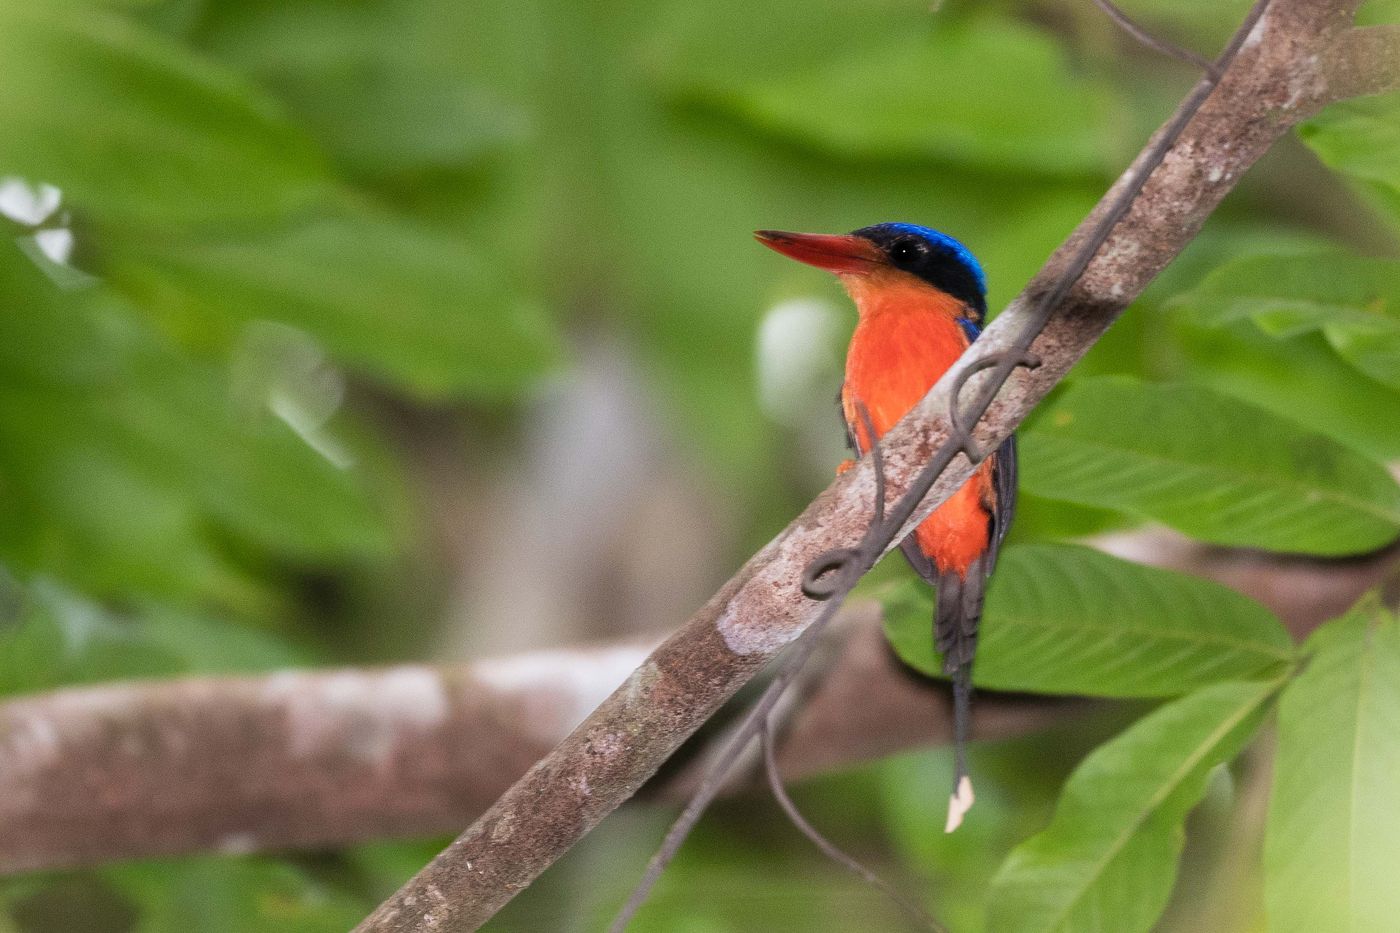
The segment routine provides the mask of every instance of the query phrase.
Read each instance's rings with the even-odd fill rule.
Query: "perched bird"
[[[904,223],[883,223],[840,236],[760,230],[755,235],[764,244],[789,257],[835,273],[855,303],[860,318],[849,346],[840,401],[849,441],[858,455],[871,447],[861,410],[863,406],[878,439],[912,408],[978,336],[986,309],[986,276],[972,253],[953,237],[925,227]],[[955,772],[946,831],[955,830],[974,799],[965,756],[973,664],[985,586],[1013,515],[1016,493],[1016,449],[1012,437],[979,466],[971,478],[900,543],[901,550],[916,572],[937,589],[933,624],[935,645],[943,657],[943,672],[952,679],[955,708]]]

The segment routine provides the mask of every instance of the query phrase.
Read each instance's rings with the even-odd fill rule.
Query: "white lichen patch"
[[[620,733],[609,732],[594,740],[590,743],[593,750],[602,756],[610,758],[625,750],[626,746],[625,738]]]
[[[628,706],[635,706],[640,703],[649,702],[651,688],[655,681],[659,671],[649,657],[624,683],[625,693],[625,701]]]
[[[31,701],[16,701],[10,704],[7,714],[0,722],[0,783],[15,789],[28,780],[42,781],[44,775],[54,768],[63,767],[65,756],[71,747],[79,747],[121,726],[140,706],[139,693],[128,685],[110,685],[64,691]],[[0,801],[0,807],[24,805],[12,792],[9,799]],[[118,733],[115,746],[127,753],[125,735]]]
[[[502,813],[491,826],[489,837],[493,843],[500,844],[512,837],[515,831],[515,815],[507,809]]]
[[[793,581],[801,577],[801,569],[794,570],[787,561],[775,560],[746,584],[729,603],[716,621],[716,627],[729,650],[739,655],[774,654],[800,634],[800,628],[774,609],[767,597],[782,586],[791,586]],[[757,592],[764,598],[752,599],[748,595]]]
[[[43,715],[31,715],[14,722],[0,746],[0,773],[12,770],[31,773],[41,771],[54,764],[60,756],[62,745],[58,728],[50,717]]]
[[[1116,237],[1109,242],[1100,255],[1099,262],[1108,268],[1115,269],[1131,266],[1135,264],[1142,251],[1142,247],[1140,243],[1133,239],[1125,237]]]
[[[550,710],[558,710],[555,723],[535,723],[551,734],[568,731],[576,726],[647,660],[648,648],[641,646],[624,646],[597,650],[533,652],[512,657],[480,661],[472,667],[472,674],[477,681],[499,694],[528,694],[547,699]]]
[[[224,854],[233,855],[247,855],[258,851],[258,840],[254,834],[246,832],[229,833],[220,838],[216,844],[217,851]]]
[[[344,671],[328,674],[306,674],[290,672],[270,677],[263,688],[263,702],[284,708],[291,752],[297,756],[349,753],[373,765],[388,764],[402,735],[427,731],[440,725],[449,713],[449,699],[438,673],[423,667],[399,667],[376,672]]]
[[[1269,15],[1262,16],[1252,29],[1241,46],[1242,50],[1252,48],[1262,42],[1267,33],[1269,26]]]
[[[1327,89],[1325,76],[1317,64],[1317,55],[1310,57],[1302,68],[1297,69],[1291,76],[1287,86],[1289,93],[1281,107],[1286,111],[1291,112],[1306,102],[1311,102],[1326,99]]]

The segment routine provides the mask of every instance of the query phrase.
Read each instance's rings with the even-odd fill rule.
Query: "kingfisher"
[[[785,256],[835,273],[856,306],[859,319],[849,345],[839,403],[851,449],[860,456],[922,398],[978,336],[987,310],[985,272],[970,250],[955,238],[930,228],[908,223],[882,223],[842,235],[756,231],[757,240]],[[1016,494],[1016,447],[1012,436],[980,464],[970,478],[901,542],[900,549],[917,574],[936,588],[932,638],[952,684],[954,700],[955,772],[945,832],[955,831],[975,799],[966,761],[972,671],[985,588],[1014,513]],[[849,459],[838,468],[838,474],[851,466]],[[868,436],[866,417],[876,437]]]

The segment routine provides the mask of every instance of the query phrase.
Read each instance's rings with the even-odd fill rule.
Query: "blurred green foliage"
[[[919,0],[575,3],[570,0],[59,0],[0,6],[0,552],[0,694],[134,676],[249,670],[414,652],[432,639],[392,621],[444,600],[424,518],[435,507],[396,428],[401,419],[445,413],[469,444],[511,449],[543,385],[574,367],[578,346],[598,339],[626,347],[679,455],[739,522],[733,561],[773,533],[817,487],[792,461],[797,418],[776,419],[761,409],[754,337],[766,310],[787,298],[839,299],[833,284],[754,248],[746,231],[765,226],[839,231],[886,219],[929,222],[966,240],[991,272],[991,306],[1004,304],[1090,206],[1191,79],[1128,42],[1087,3],[952,0],[934,16]],[[1278,929],[1352,929],[1393,914],[1395,810],[1385,777],[1396,770],[1400,656],[1393,616],[1364,606],[1295,650],[1268,611],[1213,584],[1138,566],[1061,542],[1152,520],[1211,542],[1321,555],[1359,554],[1400,532],[1400,491],[1383,466],[1400,457],[1400,95],[1329,107],[1253,178],[1024,429],[1022,514],[990,596],[978,679],[987,688],[1172,699],[1113,737],[1141,707],[975,752],[979,809],[956,837],[938,835],[948,763],[942,751],[908,756],[801,788],[802,802],[961,930],[1148,930],[1171,894],[1185,819],[1281,696],[1276,784],[1262,888],[1187,894],[1236,901],[1235,914]],[[196,858],[13,880],[3,890],[5,931],[343,930],[427,858],[433,844],[387,843],[295,860]],[[728,803],[688,848],[637,928],[676,931],[895,929],[892,907],[811,854],[766,807]],[[657,827],[646,813],[624,834],[605,828],[500,917],[499,930],[588,929],[619,900]],[[868,589],[886,601],[892,643],[913,666],[933,672],[926,591],[884,567]],[[1128,10],[1181,41],[1217,47],[1247,2],[1134,0]],[[839,455],[831,385],[809,403],[830,422],[831,460]],[[1370,22],[1397,18],[1400,3],[1374,2]]]

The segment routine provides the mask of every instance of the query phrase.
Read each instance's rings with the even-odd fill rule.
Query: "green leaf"
[[[68,313],[61,309],[59,293],[12,238],[0,237],[0,387],[7,391],[39,388],[78,390],[118,376],[114,363],[106,354],[94,351],[94,323],[81,313]]]
[[[426,397],[465,394],[488,398],[512,397],[534,381],[558,355],[555,334],[543,315],[507,286],[502,275],[462,241],[372,211],[345,210],[301,220],[254,236],[114,246],[110,272],[116,283],[188,344],[225,347],[239,340],[250,322],[269,319],[300,327],[321,341],[336,357]]]
[[[1256,256],[1229,262],[1213,271],[1196,289],[1177,298],[1173,304],[1191,309],[1195,321],[1207,324],[1225,324],[1249,318],[1265,333],[1284,339],[1313,330],[1322,332],[1338,354],[1367,375],[1394,388],[1400,388],[1400,261],[1365,258],[1337,252],[1305,255]]]
[[[113,615],[52,580],[42,579],[24,586],[0,564],[0,695],[27,693],[68,685],[177,673],[186,669],[178,653],[148,637],[136,622]]]
[[[1306,334],[1286,340],[1270,339],[1249,323],[1213,328],[1190,327],[1178,320],[1173,343],[1181,355],[1182,375],[1191,381],[1267,409],[1383,461],[1400,458],[1400,433],[1391,428],[1394,412],[1400,409],[1400,391],[1383,386],[1342,361],[1319,333]]]
[[[1315,117],[1298,128],[1298,135],[1326,165],[1351,177],[1395,218],[1400,219],[1400,163],[1394,156],[1400,145],[1400,92],[1391,94],[1363,97],[1332,104]]]
[[[226,553],[228,535],[259,543],[277,555],[306,562],[335,561],[388,553],[390,529],[370,492],[389,488],[352,464],[332,461],[269,409],[271,399],[259,397],[241,409],[226,375],[171,352],[131,310],[99,289],[60,292],[11,244],[0,243],[0,308],[23,323],[24,345],[41,348],[37,366],[20,367],[11,387],[0,395],[0,555],[25,571],[53,573],[93,593],[234,594],[245,584]]]
[[[843,158],[908,159],[930,158],[974,165],[981,169],[1060,174],[1096,174],[1104,169],[1108,135],[1104,94],[1081,74],[1075,74],[1054,39],[1041,31],[1004,20],[980,18],[962,23],[940,19],[932,32],[902,30],[878,45],[849,48],[811,67],[760,83],[692,89],[692,95],[726,109],[761,128]],[[928,93],[892,92],[899,86],[926,88]]]
[[[776,0],[761,7],[743,0],[716,0],[702,8],[694,4],[668,3],[651,28],[644,50],[649,53],[647,63],[670,89],[730,88],[752,86],[817,67],[856,46],[878,43],[905,31],[927,33],[931,22],[926,9],[911,9],[904,3],[878,0],[856,10],[841,0]],[[950,9],[939,9],[936,20],[948,19]]]
[[[196,613],[163,605],[144,605],[133,621],[142,638],[180,658],[183,672],[192,673],[226,675],[269,672],[294,667],[305,667],[320,659],[291,645],[275,632],[230,621],[226,618]]]
[[[60,1],[40,4],[0,3],[0,59],[5,62],[7,79],[0,84],[0,163],[5,170],[59,186],[70,200],[114,225],[123,220],[216,226],[283,216],[320,198],[327,184],[323,161],[308,138],[292,125],[270,100],[232,74],[102,6]]]
[[[1067,783],[1049,827],[1013,850],[994,881],[989,896],[989,929],[1017,933],[1061,931],[1127,933],[1151,928],[1170,894],[1183,841],[1183,819],[1203,796],[1211,769],[1232,759],[1252,735],[1279,683],[1218,683],[1161,707],[1087,757]]]
[[[1345,616],[1319,629],[1306,645],[1311,657],[1304,672],[1285,690],[1280,703],[1277,753],[1265,848],[1265,892],[1271,932],[1306,931],[1316,933],[1392,930],[1400,913],[1400,794],[1395,783],[1400,772],[1400,621],[1370,597]]]
[[[1312,433],[1289,421],[1198,386],[1145,384],[1128,378],[1106,377],[1074,382],[1021,433],[1023,484],[1026,489],[1043,497],[1114,509],[1161,522],[1213,543],[1328,555],[1362,553],[1388,544],[1400,531],[1400,488],[1383,467],[1323,435]]]
[[[1390,23],[1400,23],[1400,0],[1366,0],[1356,15],[1356,24],[1362,26]]]
[[[137,918],[136,907],[104,880],[89,873],[73,872],[56,875],[35,873],[7,878],[0,890],[0,930],[4,933],[35,933],[53,930],[84,930],[90,933],[129,933]]]
[[[1364,373],[1396,389],[1400,389],[1400,316],[1384,322],[1376,322],[1359,326],[1344,324],[1324,326],[1323,330],[1339,355],[1351,362]]]
[[[1133,525],[1134,521],[1116,512],[1049,499],[1023,492],[1018,496],[1015,520],[1010,529],[1009,540],[1015,543],[1082,538]]]
[[[1016,545],[1003,551],[987,596],[974,675],[977,684],[992,689],[1121,697],[1170,696],[1216,682],[1273,675],[1292,660],[1292,645],[1286,632],[1267,609],[1223,586],[1173,572],[1141,566],[1075,545]],[[887,634],[903,661],[929,674],[942,670],[932,646],[931,627],[932,610],[931,589],[921,581],[908,581],[885,600]]]
[[[152,603],[118,613],[47,576],[22,582],[0,563],[0,696],[34,692],[66,686],[187,673],[230,674],[267,671],[308,664],[311,658],[287,645],[271,632],[254,629],[223,619]]]
[[[292,4],[222,4],[206,9],[200,23],[200,46],[245,71],[286,102],[338,162],[360,174],[451,169],[473,166],[523,137],[529,125],[525,115],[502,97],[522,91],[515,82],[486,83],[467,73],[480,56],[477,50],[485,16],[477,4],[466,17],[441,3],[396,4],[388,2],[348,4],[307,2]],[[453,21],[461,17],[476,27],[469,36]],[[511,35],[512,53],[523,55],[522,42]]]
[[[357,924],[370,907],[290,863],[263,858],[203,857],[115,866],[103,869],[100,875],[138,907],[140,918],[132,933],[246,933],[275,929],[287,933],[339,933]]]

